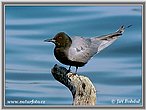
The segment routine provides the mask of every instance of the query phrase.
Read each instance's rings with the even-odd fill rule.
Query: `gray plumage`
[[[87,38],[79,37],[72,37],[72,43],[68,51],[68,56],[69,60],[74,61],[79,61],[85,63],[87,63],[89,59],[95,55],[95,54],[100,52],[100,51],[104,49],[110,45],[120,37],[124,31],[124,26],[121,26],[116,32],[111,34],[105,35],[98,37]]]

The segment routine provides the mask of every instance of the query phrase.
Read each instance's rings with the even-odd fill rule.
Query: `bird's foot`
[[[71,66],[69,66],[69,70],[68,68],[67,73],[71,72]]]
[[[77,73],[72,73],[73,75],[77,75]]]
[[[67,70],[67,73],[71,72],[71,70]]]

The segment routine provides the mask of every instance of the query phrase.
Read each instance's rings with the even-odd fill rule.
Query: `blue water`
[[[133,26],[127,29],[126,30],[120,39],[104,50],[92,58],[85,66],[78,69],[78,74],[88,76],[93,83],[96,88],[97,92],[97,98],[96,105],[116,105],[119,100],[132,100],[130,99],[141,100],[137,103],[122,103],[118,105],[142,105],[142,6],[73,6],[6,6],[5,9],[5,42],[5,59],[6,63],[5,68],[5,105],[24,105],[16,102],[28,100],[29,101],[33,100],[44,101],[44,103],[35,103],[38,105],[44,104],[47,105],[72,105],[72,96],[68,89],[60,83],[55,80],[50,72],[52,67],[57,63],[58,64],[68,68],[68,67],[64,65],[59,63],[55,58],[53,54],[54,45],[50,43],[51,44],[42,42],[47,38],[51,38],[56,34],[61,31],[65,32],[70,36],[76,36],[91,37],[103,35],[114,32],[122,25],[128,25],[132,24]],[[72,71],[76,71],[74,67],[72,67]],[[115,103],[111,102],[115,99]],[[10,101],[17,101],[15,102],[8,102]],[[29,105],[31,103],[25,104],[25,105]]]

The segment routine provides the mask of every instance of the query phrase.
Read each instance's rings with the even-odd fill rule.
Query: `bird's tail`
[[[133,25],[130,25],[126,27],[124,27],[124,25],[120,27],[116,32],[109,34],[98,37],[94,38],[97,40],[94,40],[100,42],[98,45],[98,51],[100,51],[109,46],[110,45],[120,37],[123,33],[125,29],[130,27]]]
[[[115,38],[117,38],[122,35],[125,29],[131,27],[133,25],[129,25],[125,27],[123,24],[116,32],[109,34],[98,37],[97,38],[97,39],[102,40],[109,40]]]

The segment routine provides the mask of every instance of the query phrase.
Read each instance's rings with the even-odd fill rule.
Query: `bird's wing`
[[[98,37],[88,38],[88,39],[80,37],[74,37],[72,40],[72,44],[70,48],[69,47],[68,55],[68,59],[72,61],[87,63],[89,59],[95,55],[95,54],[100,52],[100,51],[104,49],[110,45],[120,37],[118,36],[121,36],[124,31],[125,27],[123,26],[121,26],[116,32],[109,34]],[[128,28],[132,25],[130,25],[125,28]]]
[[[95,54],[96,54],[96,50],[91,48],[90,49],[91,44],[91,40],[89,39],[84,38],[80,37],[74,37],[72,40],[72,44],[69,49],[68,54],[68,58],[69,60],[78,62],[87,63],[90,58]]]
[[[104,49],[110,45],[120,37],[116,36],[118,37],[110,37],[110,33],[109,35],[102,36],[106,38],[103,39],[99,38],[91,38],[92,44],[94,47],[97,47],[97,52],[99,52]]]
[[[93,46],[98,48],[97,52],[99,52],[104,49],[110,45],[115,41],[123,34],[125,27],[123,26],[121,26],[116,32],[109,34],[97,37],[95,37],[91,38],[91,41]],[[132,25],[129,26],[125,28],[128,28]]]

